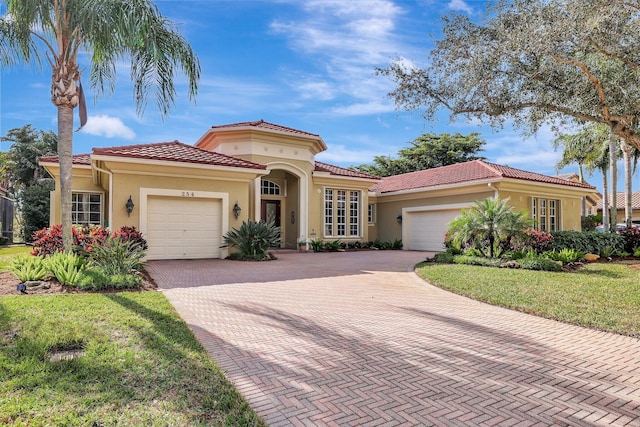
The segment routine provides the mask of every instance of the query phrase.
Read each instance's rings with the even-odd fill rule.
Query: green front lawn
[[[556,273],[514,269],[484,267],[454,264],[423,263],[417,267],[416,272],[427,281],[444,289],[485,302],[565,322],[611,332],[640,337],[640,271],[629,268],[627,264],[617,263],[599,263],[589,264],[576,272],[560,272]]]
[[[177,426],[212,425],[252,426],[264,425],[225,377],[161,293],[153,292],[123,293],[106,294],[72,294],[45,296],[7,296],[0,299],[0,425],[48,426],[53,425],[173,425]],[[77,349],[85,353],[70,360],[51,361],[51,354]]]
[[[25,254],[29,253],[32,249],[30,246],[22,245],[17,245],[15,246],[0,246],[0,271],[8,270],[12,259],[18,255]]]

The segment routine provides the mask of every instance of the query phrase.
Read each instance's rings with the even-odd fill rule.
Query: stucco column
[[[261,217],[261,182],[262,178],[258,177],[254,179],[254,221],[256,222],[260,221]],[[251,216],[249,214],[249,219]]]

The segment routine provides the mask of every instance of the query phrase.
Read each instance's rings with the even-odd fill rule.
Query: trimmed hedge
[[[559,252],[565,249],[572,249],[586,253],[594,253],[602,256],[606,251],[620,252],[624,250],[625,246],[625,241],[624,237],[616,233],[606,233],[594,231],[587,232],[569,231],[558,231],[552,233],[553,237],[550,249]]]
[[[459,264],[474,265],[496,267],[500,267],[503,261],[498,258],[489,258],[476,256],[458,255],[459,256],[454,256],[453,261],[454,263]]]
[[[548,259],[537,257],[539,258],[524,258],[517,261],[523,269],[533,270],[552,271],[561,271],[562,267],[561,263]]]

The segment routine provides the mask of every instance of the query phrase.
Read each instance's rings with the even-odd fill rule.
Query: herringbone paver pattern
[[[211,355],[261,416],[272,426],[361,425],[516,426],[640,426],[640,340],[632,338],[584,329],[475,302],[428,285],[411,272],[411,266],[426,254],[398,251],[327,254],[282,253],[276,262],[246,263],[219,260],[151,262],[148,270]]]

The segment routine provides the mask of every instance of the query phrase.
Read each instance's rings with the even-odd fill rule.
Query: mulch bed
[[[62,294],[99,293],[107,293],[122,292],[123,290],[86,291],[68,286],[63,286],[58,282],[54,280],[46,282],[50,289],[42,289],[28,290],[26,295]],[[25,295],[17,290],[17,285],[21,283],[10,271],[2,271],[0,274],[0,296],[9,295]],[[126,290],[129,291],[153,291],[157,290],[157,286],[151,277],[144,270],[142,271],[143,283],[142,287],[136,290]]]

